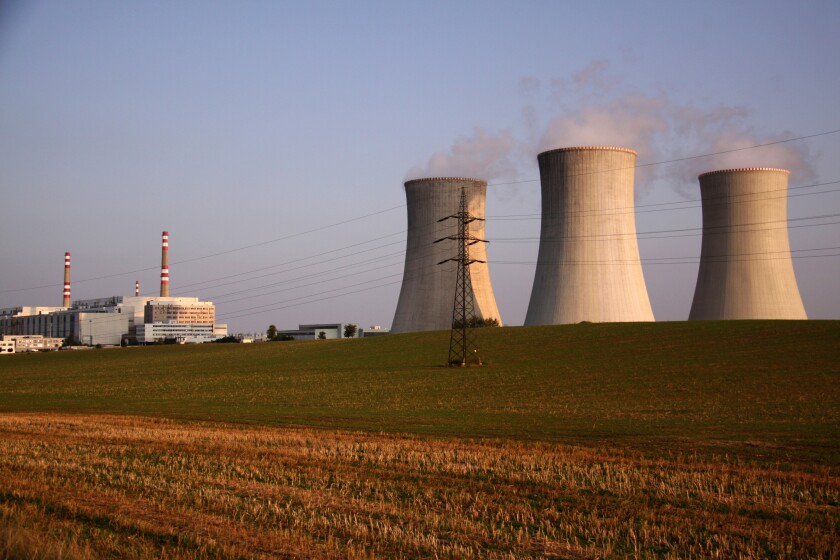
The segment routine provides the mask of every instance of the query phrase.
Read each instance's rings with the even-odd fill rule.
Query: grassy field
[[[444,368],[449,333],[426,333],[359,340],[137,348],[6,356],[0,361],[0,558],[97,557],[495,557],[499,558],[647,556],[838,557],[840,553],[840,321],[580,325],[482,330],[481,345],[487,368]]]

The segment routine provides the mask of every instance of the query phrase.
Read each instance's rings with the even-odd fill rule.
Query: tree
[[[499,327],[499,323],[498,319],[492,317],[488,318],[482,318],[472,317],[468,322],[468,328]],[[453,328],[460,328],[463,326],[460,320],[456,320],[453,324]]]
[[[273,324],[271,324],[266,332],[266,337],[267,335],[268,340],[272,340],[276,339],[277,335],[277,327]]]
[[[344,338],[351,338],[355,336],[358,330],[357,324],[346,324],[344,328],[343,334]]]
[[[326,339],[326,334],[324,331],[320,331],[318,334],[318,338],[319,340],[323,340]]]
[[[237,336],[233,335],[229,335],[224,337],[211,341],[217,343],[240,343],[241,341]]]

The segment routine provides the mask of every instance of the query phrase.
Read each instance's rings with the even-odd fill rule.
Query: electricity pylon
[[[436,240],[434,244],[445,240],[453,240],[458,242],[458,256],[437,263],[441,265],[451,261],[457,262],[457,273],[448,363],[450,367],[456,366],[463,367],[470,365],[482,365],[472,327],[475,323],[475,305],[469,268],[471,264],[484,261],[470,258],[469,247],[479,242],[487,243],[487,241],[471,235],[469,231],[469,224],[474,221],[484,221],[484,219],[473,216],[467,212],[466,191],[462,186],[460,197],[460,204],[458,213],[439,219],[438,223],[450,219],[458,220],[457,234]]]

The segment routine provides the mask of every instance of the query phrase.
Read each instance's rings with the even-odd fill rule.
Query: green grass
[[[131,348],[5,356],[0,361],[0,411],[94,412],[276,424],[288,424],[473,437],[492,436],[597,443],[601,441],[662,449],[664,442],[677,448],[702,446],[750,453],[837,463],[840,416],[840,321],[748,321],[606,324],[488,329],[479,331],[482,356],[488,365],[481,368],[445,368],[449,332],[422,333],[353,340]]]

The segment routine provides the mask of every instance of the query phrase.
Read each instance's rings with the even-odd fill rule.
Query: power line
[[[388,208],[334,223],[304,231],[291,234],[277,238],[232,249],[209,254],[198,257],[176,261],[173,261],[169,266],[188,263],[245,250],[255,247],[277,242],[328,229],[388,212],[397,209],[405,207],[405,203],[404,204]],[[72,284],[78,284],[130,275],[155,270],[159,270],[159,266],[152,266],[125,272],[117,273],[82,279],[74,280]],[[0,290],[0,294],[25,291],[29,291],[39,289],[51,288],[61,284],[48,284],[34,287]]]
[[[234,285],[259,279],[286,273],[326,263],[338,259],[347,258],[375,250],[394,245],[404,243],[404,240],[383,245],[366,250],[353,253],[347,255],[324,261],[320,261],[313,263],[305,264],[275,272],[246,279],[223,283],[205,287],[192,291],[201,291],[229,285]],[[383,256],[386,257],[404,253],[404,250],[396,253],[392,253]],[[364,261],[360,261],[360,264],[381,258],[380,257]],[[337,268],[339,269],[353,266],[353,263]],[[305,259],[297,259],[289,262],[298,262]]]
[[[267,295],[262,293],[226,301],[219,301],[219,299],[228,296],[233,295],[271,288],[291,282],[297,282],[315,277],[322,276],[322,272],[270,284],[232,292],[226,294],[211,296],[207,298],[217,303],[230,303]],[[317,285],[364,274],[402,264],[402,261],[380,266],[348,274],[337,276],[332,276],[326,279],[313,282],[309,282],[303,286],[297,286],[281,289],[271,293],[283,291],[289,291],[306,287]],[[398,255],[404,254],[404,251],[396,254]],[[364,263],[360,263],[352,266],[357,266]],[[364,261],[366,263],[372,261]],[[379,260],[378,258],[373,260]]]
[[[311,257],[306,257],[271,266],[232,275],[223,278],[230,278],[245,275],[253,272],[275,268],[287,264],[307,260],[314,257],[337,252],[343,249],[365,244],[377,240],[373,239],[334,250],[323,252]],[[323,262],[330,262],[328,261],[322,261],[318,263],[313,263],[277,272],[246,279],[245,281],[250,281],[256,279],[285,273],[292,270],[296,270],[319,264],[323,264]],[[346,255],[336,258],[348,258],[348,257],[367,252],[380,248],[394,245],[405,242],[401,239],[400,241],[383,245],[362,251],[356,252]],[[839,180],[832,182],[795,187],[792,189],[811,188],[818,186],[833,184],[840,182]],[[663,230],[660,232],[639,232],[638,235],[643,235],[651,233],[658,233],[674,231],[687,231],[685,230]],[[199,283],[189,284],[180,287],[182,288],[203,283],[213,282],[216,280],[208,280]],[[383,236],[384,237],[391,237],[395,235],[399,235],[407,232],[404,229],[403,231]],[[239,281],[235,282],[231,282],[217,285],[213,287],[219,287],[225,285],[238,284]],[[717,197],[723,199],[729,199],[745,195],[736,195],[732,196]],[[601,234],[604,236],[631,235],[629,234]],[[501,237],[500,242],[510,242]],[[822,194],[820,193],[804,193],[805,195],[818,194]],[[661,236],[660,238],[666,238],[671,236]],[[666,205],[675,203],[662,203]],[[764,193],[756,193],[757,196]],[[658,206],[659,204],[654,205],[647,205],[650,206]],[[821,191],[824,192],[835,192],[833,191]],[[199,291],[205,289],[200,287]],[[796,221],[796,218],[789,221]],[[798,218],[801,219],[810,219],[808,218]],[[211,296],[214,297],[223,297],[221,296]],[[681,236],[672,236],[675,237],[683,237]],[[654,239],[650,237],[646,239]],[[520,239],[526,239],[525,237]],[[385,255],[386,257],[390,255]],[[684,201],[683,203],[688,201]]]
[[[735,262],[771,260],[794,258],[824,258],[840,256],[840,253],[820,255],[793,255],[791,253],[836,250],[840,250],[840,246],[834,247],[801,249],[786,251],[775,251],[748,253],[735,253],[703,257],[693,256],[642,258],[641,263],[654,265],[661,264],[698,264],[703,260],[714,262]],[[579,261],[570,260],[566,261],[551,261],[547,262],[527,261],[493,261],[493,264],[520,265],[542,265],[571,266],[634,265],[637,261],[633,259],[617,260],[599,261],[595,260]],[[763,255],[781,255],[779,256],[761,256]],[[751,257],[749,258],[736,258],[732,257]]]
[[[617,215],[631,213],[639,214],[655,212],[674,211],[702,208],[702,204],[695,204],[678,208],[657,208],[645,210],[635,210],[639,208],[648,208],[679,204],[690,204],[701,201],[701,199],[693,199],[689,200],[612,208],[608,210],[585,210],[568,212],[568,215],[585,215],[589,216],[608,215]],[[713,206],[732,204],[744,201],[714,202],[716,200],[727,200],[735,198],[753,197],[749,200],[770,200],[780,198],[792,198],[840,192],[840,189],[830,189],[822,191],[806,193],[785,194],[778,196],[763,196],[768,193],[795,190],[805,188],[812,188],[840,183],[840,181],[828,182],[801,186],[788,189],[776,189],[759,193],[753,193],[734,195],[726,195],[718,197],[711,197],[706,200],[708,205]],[[528,214],[502,215],[489,216],[488,219],[508,221],[531,220],[540,219],[542,213],[532,213]]]
[[[717,234],[772,229],[790,229],[802,227],[812,227],[836,224],[840,222],[832,222],[821,224],[809,224],[793,226],[781,226],[777,228],[749,228],[749,226],[757,226],[777,223],[786,224],[790,222],[840,217],[840,213],[829,214],[759,222],[754,222],[729,226],[719,226],[712,228],[706,228],[708,234]],[[575,239],[606,238],[610,240],[622,237],[664,233],[678,233],[690,231],[703,231],[703,227],[685,228],[636,232],[614,233],[580,235],[566,236],[554,236],[546,242],[552,242],[567,239]],[[493,243],[521,242],[530,242],[541,241],[540,237],[532,237],[504,238],[490,238]],[[670,238],[683,236],[661,236],[659,237],[640,237],[638,240]]]
[[[210,283],[221,280],[238,277],[253,273],[271,269],[322,256],[338,252],[346,249],[355,247],[383,239],[406,233],[406,229],[399,232],[383,235],[364,241],[348,245],[335,249],[300,258],[295,259],[276,264],[247,271],[216,278],[209,280],[180,285],[181,288]],[[343,258],[386,246],[394,245],[390,243],[372,249],[350,254],[339,258]],[[402,243],[402,240],[396,243]]]
[[[699,159],[765,147],[840,133],[840,129],[818,133],[790,138],[782,140],[753,145],[745,147],[719,151],[715,152],[665,160],[609,169],[604,169],[574,174],[577,176],[599,173],[641,168]],[[530,179],[510,182],[488,184],[488,186],[502,186],[537,182],[541,179]]]
[[[234,295],[242,294],[324,276],[337,271],[379,261],[384,258],[403,255],[406,251],[400,251],[378,257],[297,277],[259,286],[246,288],[222,294],[216,294],[206,297],[219,303],[229,303],[261,296],[267,294],[258,294],[224,302],[219,302],[218,299]],[[827,224],[804,224],[793,226],[787,226],[783,225],[776,228],[758,227],[744,227],[748,226],[760,226],[778,223],[782,223],[786,221],[766,221],[739,225],[725,229],[719,228],[715,233],[720,234],[730,231],[736,230],[740,232],[752,231],[758,229],[765,230],[821,226],[840,222],[831,222]],[[321,284],[336,280],[359,275],[401,264],[401,261],[391,264],[370,268],[350,274],[327,278],[311,284]],[[688,231],[698,231],[703,228],[681,228],[672,230],[660,230],[648,232],[640,232],[636,235],[644,235],[654,233],[680,233]],[[512,238],[492,239],[491,242],[534,242],[539,241],[539,237],[529,237],[527,238]],[[618,234],[595,234],[587,236],[569,236],[564,238],[611,238],[630,235],[617,233]],[[809,216],[786,220],[793,222],[803,220],[823,219],[827,217],[836,217],[840,214]],[[657,237],[640,238],[643,239],[654,239],[684,237],[684,235],[664,235]],[[287,291],[300,288],[299,286],[277,291]]]
[[[405,207],[405,203],[395,206],[307,230],[286,235],[266,241],[246,245],[197,257],[172,262],[171,265],[190,263],[282,241],[343,225],[375,216]],[[812,134],[739,148],[652,162],[627,167],[608,170],[599,170],[595,172],[603,172],[654,166],[720,155],[808,139],[840,133],[840,129]],[[146,272],[158,269],[157,265],[125,272],[75,280],[74,284],[84,283]],[[35,290],[56,287],[62,284],[49,284],[31,287],[0,290],[0,294]],[[533,179],[506,183],[493,183],[492,186],[534,182],[540,179]],[[504,215],[491,218],[500,218],[505,219]],[[832,184],[837,182],[825,183],[820,185]],[[664,204],[678,204],[676,203],[660,203]]]

